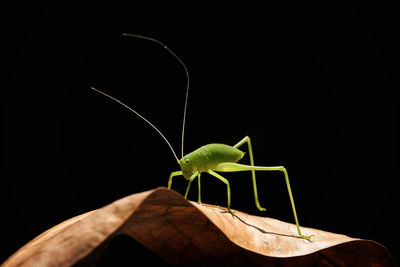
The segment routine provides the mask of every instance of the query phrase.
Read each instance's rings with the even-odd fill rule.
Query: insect
[[[231,203],[231,193],[229,181],[217,172],[228,172],[251,171],[255,203],[255,206],[261,211],[267,210],[262,207],[259,202],[256,181],[256,176],[255,171],[279,171],[283,173],[285,178],[288,192],[299,237],[309,240],[314,235],[308,236],[303,235],[299,225],[287,171],[283,166],[263,167],[265,166],[255,166],[254,161],[252,147],[250,138],[246,136],[236,144],[232,146],[224,144],[211,144],[205,145],[190,153],[185,156],[183,151],[185,126],[189,89],[190,79],[188,69],[181,59],[170,49],[163,43],[155,39],[141,35],[131,34],[122,34],[125,36],[138,38],[154,42],[160,45],[179,61],[183,67],[187,78],[186,94],[183,118],[181,145],[181,158],[179,159],[171,144],[158,128],[135,110],[130,107],[119,100],[93,87],[90,88],[120,104],[138,116],[142,119],[158,132],[168,145],[181,169],[170,174],[168,182],[168,188],[171,189],[172,181],[175,176],[183,176],[188,182],[184,197],[186,199],[192,182],[197,178],[198,182],[198,203],[201,203],[201,173],[205,172],[213,176],[227,185],[227,211],[233,215],[235,213],[230,209]],[[249,155],[250,165],[246,165],[237,163],[244,156],[244,152],[238,148],[247,144]]]

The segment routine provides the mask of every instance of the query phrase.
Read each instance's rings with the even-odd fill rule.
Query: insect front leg
[[[183,175],[182,171],[174,171],[176,172],[172,172],[170,175],[168,182],[168,189],[171,189],[172,182],[172,178],[176,176]]]
[[[235,145],[232,147],[237,148],[241,146],[246,143],[248,144],[248,148],[250,163],[251,166],[254,166],[254,161],[251,143],[249,136],[246,136],[239,142]],[[258,199],[257,187],[256,183],[256,179],[255,170],[251,170],[252,178],[255,203],[257,207],[260,211],[266,211],[266,209],[262,207],[261,206]]]

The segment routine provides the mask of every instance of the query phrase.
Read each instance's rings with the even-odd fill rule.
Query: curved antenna
[[[184,68],[187,79],[185,102],[183,118],[182,132],[181,143],[181,155],[183,158],[184,154],[184,142],[185,128],[186,118],[187,108],[189,89],[190,79],[188,70],[186,66],[182,60],[170,49],[164,44],[161,42],[155,39],[148,37],[140,35],[123,33],[123,36],[133,37],[147,40],[152,41],[160,45],[164,48],[172,55],[178,60],[183,67]]]
[[[166,142],[170,148],[174,156],[179,163],[179,160],[175,152],[170,143],[167,139],[161,132],[158,128],[153,125],[153,124],[140,114],[136,111],[130,107],[119,100],[97,89],[93,87],[91,87],[91,89],[111,99],[120,104],[126,108],[134,113],[146,122],[157,131]]]

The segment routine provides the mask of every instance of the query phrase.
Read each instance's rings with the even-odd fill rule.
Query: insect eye
[[[185,159],[185,162],[188,163],[189,161],[189,159]]]

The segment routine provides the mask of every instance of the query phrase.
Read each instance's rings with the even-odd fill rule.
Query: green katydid
[[[261,211],[265,211],[265,208],[261,207],[258,197],[255,171],[279,171],[283,172],[286,182],[288,192],[299,237],[309,240],[312,236],[306,236],[301,233],[290,185],[287,170],[282,166],[265,167],[254,165],[253,153],[250,139],[247,135],[239,142],[233,146],[222,144],[210,144],[203,146],[184,156],[183,146],[184,142],[184,133],[190,80],[189,73],[186,66],[183,62],[174,52],[161,42],[155,39],[149,37],[133,34],[122,34],[125,36],[148,40],[157,43],[167,50],[170,54],[176,58],[184,68],[187,80],[185,104],[184,108],[182,132],[181,147],[182,156],[179,160],[171,144],[158,128],[135,110],[117,99],[93,87],[91,89],[115,101],[134,113],[156,130],[168,145],[174,156],[180,166],[181,170],[170,173],[168,184],[168,188],[171,189],[172,182],[172,178],[178,176],[182,176],[188,180],[188,185],[184,196],[186,200],[192,181],[198,178],[198,203],[201,203],[201,192],[200,177],[202,172],[206,172],[225,183],[227,187],[227,211],[233,215],[235,213],[230,209],[231,203],[231,194],[229,181],[217,172],[228,172],[251,171],[255,202],[257,208]],[[250,165],[246,165],[237,163],[245,154],[237,148],[247,143],[249,155]]]

